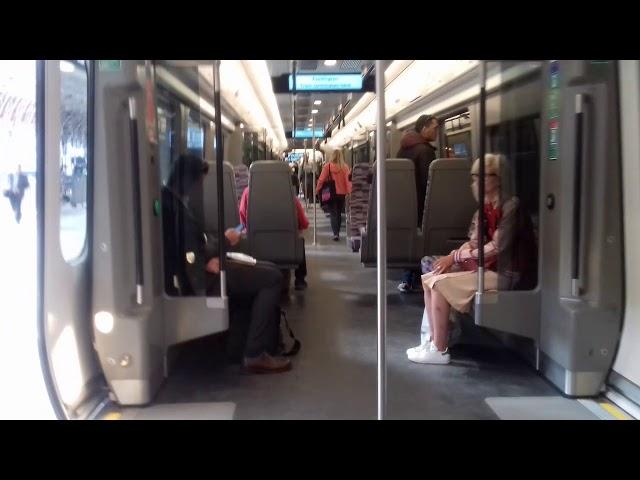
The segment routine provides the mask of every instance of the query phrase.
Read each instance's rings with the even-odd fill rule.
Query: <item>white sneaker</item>
[[[462,331],[459,323],[455,323],[451,330],[450,329],[448,346],[450,347],[454,346],[460,342]],[[430,343],[432,339],[430,335],[425,339],[425,342],[415,347],[412,347],[406,350],[406,355],[415,355],[420,351],[428,348]]]
[[[424,343],[421,344],[415,347],[410,348],[406,350],[407,356],[418,354],[421,350],[428,348],[431,341],[431,337],[427,337],[427,338]]]
[[[428,347],[421,350],[414,354],[408,354],[409,360],[416,363],[431,364],[450,364],[450,355],[448,352],[448,348],[443,352],[438,351],[434,343],[429,341]]]

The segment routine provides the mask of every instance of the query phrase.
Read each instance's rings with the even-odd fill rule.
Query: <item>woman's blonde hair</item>
[[[330,163],[337,164],[341,167],[344,165],[344,161],[341,149],[337,149],[332,152]]]
[[[501,204],[512,198],[515,195],[513,174],[506,156],[502,154],[486,153],[485,156],[485,174],[497,174],[500,180],[500,202]],[[471,168],[471,174],[479,174],[480,158],[477,158],[474,162]],[[474,192],[474,196],[476,196],[475,191]]]

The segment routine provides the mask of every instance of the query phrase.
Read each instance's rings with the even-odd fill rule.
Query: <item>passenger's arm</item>
[[[515,197],[504,204],[504,208],[503,215],[500,221],[492,239],[483,246],[483,249],[485,257],[491,257],[495,256],[509,246],[514,235],[515,220],[519,201]],[[454,259],[458,262],[463,261],[470,258],[475,259],[479,258],[479,250],[477,242],[470,242],[466,248],[462,247],[454,254]],[[476,228],[474,234],[474,239],[477,239],[477,217],[475,217],[475,222]]]
[[[294,202],[296,206],[297,217],[298,219],[298,226],[299,230],[306,230],[309,226],[309,222],[306,216],[303,208],[300,202],[297,197],[294,197]]]
[[[346,170],[345,179],[347,187],[347,194],[350,194],[352,191],[351,172],[348,166],[345,166]]]
[[[238,230],[234,228],[230,228],[225,231],[225,236],[231,246],[233,246],[237,245],[240,240],[241,236],[240,232],[236,231]]]
[[[220,268],[219,257],[214,257],[209,260],[206,265],[206,270],[211,273],[217,274],[220,272]]]
[[[242,225],[246,227],[248,223],[247,222],[248,197],[248,187],[246,187],[242,194],[239,206],[239,214],[240,220]]]
[[[453,254],[449,254],[440,258],[434,262],[432,272],[437,274],[444,273],[455,263]]]
[[[329,165],[328,163],[322,170],[316,186],[316,193],[319,193],[328,175],[328,171]]]

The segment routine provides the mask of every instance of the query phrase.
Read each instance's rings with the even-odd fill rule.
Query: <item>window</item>
[[[60,61],[61,82],[60,101],[60,197],[61,201],[60,212],[60,241],[63,258],[69,262],[79,257],[84,250],[87,230],[87,141],[88,112],[87,108],[88,86],[88,76],[85,61]]]

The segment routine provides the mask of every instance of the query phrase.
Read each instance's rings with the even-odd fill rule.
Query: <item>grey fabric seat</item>
[[[406,159],[386,159],[386,171],[387,255],[387,265],[391,268],[417,268],[422,254],[422,238],[417,227],[417,199],[413,161]],[[377,257],[376,252],[377,247],[376,236],[377,219],[376,206],[377,199],[376,194],[377,183],[376,164],[373,164],[373,180],[371,185],[369,207],[367,217],[367,226],[361,229],[361,262],[368,267],[375,266]]]
[[[352,175],[352,190],[349,201],[348,208],[348,232],[347,236],[349,244],[355,253],[360,249],[361,242],[360,231],[361,227],[366,227],[366,222],[367,218],[370,186],[369,183],[369,177],[371,170],[371,166],[367,163],[358,163],[353,166]]]
[[[207,231],[213,233],[217,233],[218,229],[218,205],[217,182],[217,171],[216,162],[208,162],[209,166],[209,173],[204,177],[203,194],[204,224]],[[225,228],[233,228],[239,225],[239,208],[238,204],[234,171],[232,165],[228,162],[223,162],[223,169],[224,216]]]
[[[478,204],[473,197],[470,186],[471,182],[470,173],[471,162],[466,159],[449,159],[437,159],[432,162],[429,169],[429,179],[422,222],[422,235],[424,244],[423,255],[446,255],[467,241],[470,222]]]
[[[294,194],[290,170],[286,163],[279,161],[255,161],[250,168],[249,191],[247,222],[249,250],[254,257],[260,260],[270,261],[282,268],[296,268],[303,258],[303,241],[299,234],[296,208],[294,202]]]

